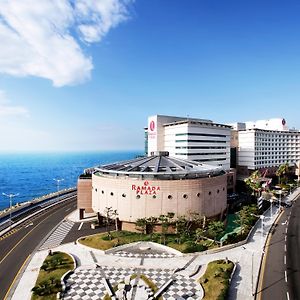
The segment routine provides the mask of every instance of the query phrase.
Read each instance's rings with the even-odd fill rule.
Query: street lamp
[[[289,184],[289,194],[291,194],[291,189],[293,185],[294,184],[289,183],[288,186]]]
[[[270,206],[271,214],[271,218],[273,215],[273,204],[274,200],[272,197],[270,200],[271,205]],[[275,198],[276,198],[276,197],[275,196]]]
[[[61,181],[65,181],[64,180],[63,178],[59,179],[55,179],[55,178],[52,180],[56,181],[57,185],[57,199],[59,199],[59,186]]]
[[[20,193],[14,194],[9,194],[3,193],[1,194],[9,198],[10,200],[10,228],[12,223],[11,217],[12,211],[12,198],[18,196],[19,194]]]

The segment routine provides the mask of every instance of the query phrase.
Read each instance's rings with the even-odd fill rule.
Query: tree
[[[211,221],[210,223],[209,221],[208,228],[207,232],[209,236],[210,237],[214,239],[214,240],[224,232],[225,227],[223,222],[219,221]]]
[[[244,181],[248,187],[249,187],[252,192],[253,195],[257,197],[259,196],[262,189],[262,184],[260,172],[257,170],[256,170],[247,178]]]
[[[143,233],[141,234],[146,234],[147,219],[145,218],[140,218],[136,220],[136,229],[141,231]]]
[[[199,228],[201,227],[197,228],[195,232],[196,242],[197,243],[202,239],[205,237],[206,230],[203,228]]]
[[[284,177],[288,171],[289,170],[289,166],[287,162],[279,166],[276,172],[276,177],[277,175],[279,184],[281,184],[281,176],[283,176]]]
[[[114,217],[115,221],[115,228],[117,232],[118,230],[118,215],[119,215],[116,209],[112,211],[112,216]]]
[[[111,235],[109,226],[110,224],[110,219],[112,218],[114,211],[112,208],[113,207],[105,207],[104,213],[105,217],[106,230],[109,238],[111,241],[112,236]]]
[[[257,218],[255,215],[258,213],[258,209],[256,205],[248,205],[250,206],[245,206],[239,211],[236,214],[238,218],[237,222],[240,224],[241,228],[241,232],[242,234],[246,232],[253,224],[254,222]]]
[[[147,226],[149,226],[150,236],[151,241],[152,239],[153,233],[154,231],[154,227],[157,222],[158,218],[157,220],[157,217],[154,217],[152,216],[146,219],[147,223]]]
[[[186,226],[186,217],[184,216],[179,216],[175,222],[175,231],[177,236],[177,240],[178,244],[181,244],[181,240],[183,235],[185,234]]]

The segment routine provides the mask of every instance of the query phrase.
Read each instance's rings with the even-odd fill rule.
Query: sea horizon
[[[35,198],[57,191],[57,182],[53,179],[64,179],[60,182],[59,189],[60,190],[76,186],[78,176],[82,173],[84,169],[102,164],[134,158],[139,155],[144,155],[143,150],[106,150],[94,151],[48,151],[46,152],[40,151],[0,152],[0,211],[9,207],[9,199],[1,193],[12,194],[20,194],[13,198],[13,204],[29,201]]]

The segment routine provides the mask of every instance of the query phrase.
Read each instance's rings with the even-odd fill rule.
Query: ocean
[[[60,184],[59,190],[76,186],[78,176],[82,173],[84,169],[102,164],[134,158],[138,155],[143,155],[142,151],[115,152],[111,151],[109,152],[91,152],[81,153],[77,152],[67,153],[26,153],[0,154],[0,210],[9,207],[9,198],[1,193],[11,194],[15,194],[19,193],[19,195],[13,198],[13,204],[30,200],[37,197],[57,191],[57,182],[53,179],[64,179]]]

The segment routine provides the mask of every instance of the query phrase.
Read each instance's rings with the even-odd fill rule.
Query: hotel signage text
[[[160,187],[158,186],[151,186],[147,180],[146,182],[145,180],[144,185],[140,186],[141,185],[132,185],[132,191],[136,191],[136,194],[143,195],[156,195],[159,190],[160,192]]]

